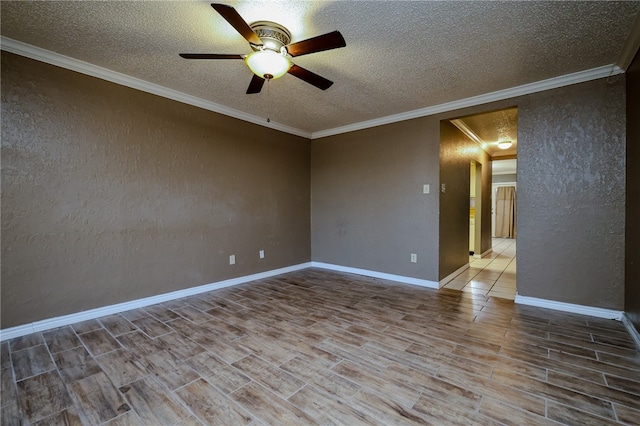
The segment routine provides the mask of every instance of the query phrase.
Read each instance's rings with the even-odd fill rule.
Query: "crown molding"
[[[194,96],[121,73],[104,68],[41,48],[2,36],[0,40],[0,49],[12,53],[60,67],[142,91],[214,112],[258,125],[305,138],[310,140],[311,133],[289,126],[272,121],[268,122],[265,118],[250,114],[231,108]]]
[[[479,137],[462,119],[455,119],[449,121],[470,139],[478,145],[479,145],[482,150],[491,156],[491,154],[487,151],[488,147],[486,142]]]
[[[0,49],[36,60],[146,92],[269,128],[308,139],[316,139],[427,116],[512,98],[624,73],[624,68],[613,64],[552,78],[511,88],[402,113],[311,133],[303,130],[272,121],[268,122],[262,117],[247,113],[133,77],[28,44],[5,37],[0,37]],[[640,33],[637,38],[640,44]]]
[[[312,133],[311,139],[316,139],[398,122],[432,115],[503,100],[575,84],[624,73],[622,69],[614,64],[603,66],[527,84],[450,102],[375,119]]]

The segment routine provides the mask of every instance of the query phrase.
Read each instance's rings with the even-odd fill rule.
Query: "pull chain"
[[[270,88],[270,84],[269,84],[271,80],[269,77],[267,80],[266,78],[267,93],[266,97],[267,103],[267,123],[270,123],[269,110],[270,103],[269,102]]]

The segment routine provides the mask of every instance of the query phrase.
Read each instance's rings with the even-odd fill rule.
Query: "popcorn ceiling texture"
[[[271,19],[288,27],[295,41],[340,29],[348,47],[295,58],[296,63],[335,82],[334,86],[323,92],[291,76],[270,82],[269,89],[258,95],[245,95],[252,74],[241,61],[188,61],[177,57],[180,52],[247,53],[251,51],[245,40],[205,2],[2,2],[1,30],[2,35],[246,112],[309,132],[319,131],[444,103],[614,63],[618,58],[640,6],[640,2],[487,2],[307,1],[264,2],[252,1],[224,1],[235,7],[247,22]]]

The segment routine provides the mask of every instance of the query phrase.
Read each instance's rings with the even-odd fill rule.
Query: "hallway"
[[[461,273],[443,287],[448,289],[457,290],[501,298],[514,300],[516,292],[516,239],[498,238],[493,238],[493,251],[482,259],[478,259],[470,256],[470,267]]]

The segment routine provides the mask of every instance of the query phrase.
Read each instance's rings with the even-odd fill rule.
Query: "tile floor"
[[[493,251],[481,259],[470,256],[470,267],[461,273],[443,287],[452,290],[460,290],[486,296],[490,296],[514,300],[516,292],[516,239],[493,238]]]
[[[447,289],[438,291],[359,276],[314,269],[308,269],[28,335],[1,343],[1,425],[365,425],[581,425],[638,424],[640,419],[640,356],[621,322],[513,304],[510,300]]]

